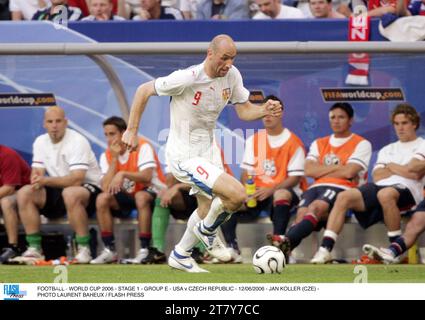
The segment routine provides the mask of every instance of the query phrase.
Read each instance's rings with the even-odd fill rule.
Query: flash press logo
[[[20,286],[17,284],[7,284],[9,285],[4,285],[4,300],[17,300],[21,299],[27,295],[27,293],[26,291],[22,291],[20,290]]]

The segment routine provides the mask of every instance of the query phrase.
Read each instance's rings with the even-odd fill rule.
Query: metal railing
[[[184,43],[176,42],[158,43],[160,42],[145,42],[143,43],[26,43],[22,44],[12,43],[2,43],[0,46],[0,55],[86,55],[90,58],[102,69],[109,81],[118,101],[123,117],[128,120],[129,111],[130,107],[125,94],[124,88],[118,76],[108,61],[101,55],[144,54],[198,54],[205,53],[209,44],[208,42],[188,42]],[[303,54],[326,53],[351,53],[355,52],[370,53],[425,53],[425,42],[379,42],[375,41],[367,42],[328,42],[237,42],[238,53],[274,53]]]
[[[121,54],[167,54],[198,53],[205,53],[208,46],[208,42],[190,42],[186,43],[172,42],[163,43],[155,42],[145,42],[143,43],[27,43],[23,44],[9,43],[2,43],[0,46],[0,55],[81,55],[110,54],[116,55]],[[237,42],[238,53],[349,53],[353,52],[400,53],[425,53],[425,42],[382,42],[378,41],[364,42],[334,42],[327,41],[323,42]]]

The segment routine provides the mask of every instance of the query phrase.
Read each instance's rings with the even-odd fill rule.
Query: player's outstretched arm
[[[131,108],[128,123],[127,129],[123,135],[122,140],[128,149],[133,149],[133,150],[137,148],[138,140],[137,134],[140,120],[145,109],[146,105],[148,101],[151,96],[156,95],[154,84],[154,80],[143,84],[139,86],[135,94]]]
[[[236,111],[240,119],[247,121],[257,120],[258,119],[268,115],[279,117],[282,113],[282,106],[279,101],[269,100],[261,106],[255,105],[248,101],[240,104],[236,104]]]

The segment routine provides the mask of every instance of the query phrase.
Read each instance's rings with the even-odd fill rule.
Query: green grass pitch
[[[353,272],[355,266],[350,264],[317,266],[313,265],[291,265],[285,268],[282,274],[256,274],[251,265],[247,264],[240,265],[201,265],[211,273],[191,274],[169,268],[167,265],[104,265],[100,266],[82,265],[76,265],[68,266],[68,283],[74,283],[352,283],[357,275]],[[367,265],[368,282],[373,283],[425,283],[425,265]],[[53,272],[55,267],[19,266],[0,265],[0,283],[53,283],[58,274]]]

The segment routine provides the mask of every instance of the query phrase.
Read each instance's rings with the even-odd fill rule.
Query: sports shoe
[[[331,262],[332,258],[332,256],[329,250],[321,246],[310,261],[311,264],[325,264]]]
[[[395,264],[400,263],[400,257],[394,257],[392,251],[386,248],[378,248],[372,245],[366,244],[362,248],[364,253],[368,255],[370,257],[379,261],[381,261],[386,264]]]
[[[141,264],[143,259],[147,258],[149,254],[149,249],[147,248],[141,248],[136,256],[136,257],[129,259],[125,259],[121,260],[120,264]]]
[[[191,256],[196,262],[196,263],[200,264],[204,263],[203,254],[200,250],[199,248],[195,247],[192,251]]]
[[[214,257],[211,255],[206,251],[205,250],[203,257],[203,263],[208,264],[217,264],[222,263],[215,257]]]
[[[237,250],[232,247],[228,247],[227,249],[229,252],[231,256],[231,260],[228,262],[231,263],[238,264],[243,262],[243,260],[239,250]]]
[[[284,254],[286,260],[284,261],[290,261],[291,252],[291,248],[289,239],[286,236],[278,235],[267,234],[266,238],[270,243],[271,245],[276,247],[280,249]]]
[[[28,249],[20,256],[18,256],[9,260],[10,263],[15,264],[27,264],[32,265],[36,263],[37,261],[41,261],[45,259],[45,258],[40,250],[34,247],[28,247]]]
[[[5,249],[4,247],[0,256],[0,264],[6,263],[10,260],[8,259],[16,258],[14,257],[18,256],[18,252],[11,247],[6,247]]]
[[[90,264],[104,264],[113,263],[117,262],[118,259],[117,254],[116,252],[112,251],[108,248],[105,247],[98,257],[90,261]]]
[[[141,261],[142,264],[161,264],[166,262],[166,257],[164,253],[159,251],[158,249],[151,247],[149,249],[148,255],[143,259]]]
[[[200,268],[193,258],[189,256],[184,256],[177,253],[174,249],[171,253],[168,259],[168,265],[173,268],[187,272],[192,273],[207,273],[210,272],[204,269]]]
[[[78,246],[78,250],[77,254],[72,261],[73,264],[89,264],[92,259],[91,253],[90,252],[90,248],[86,246]]]
[[[216,233],[209,233],[202,231],[202,221],[199,221],[194,227],[193,231],[195,235],[204,245],[209,254],[218,259],[222,262],[227,262],[231,260],[231,256],[227,249],[219,237],[217,237]]]

